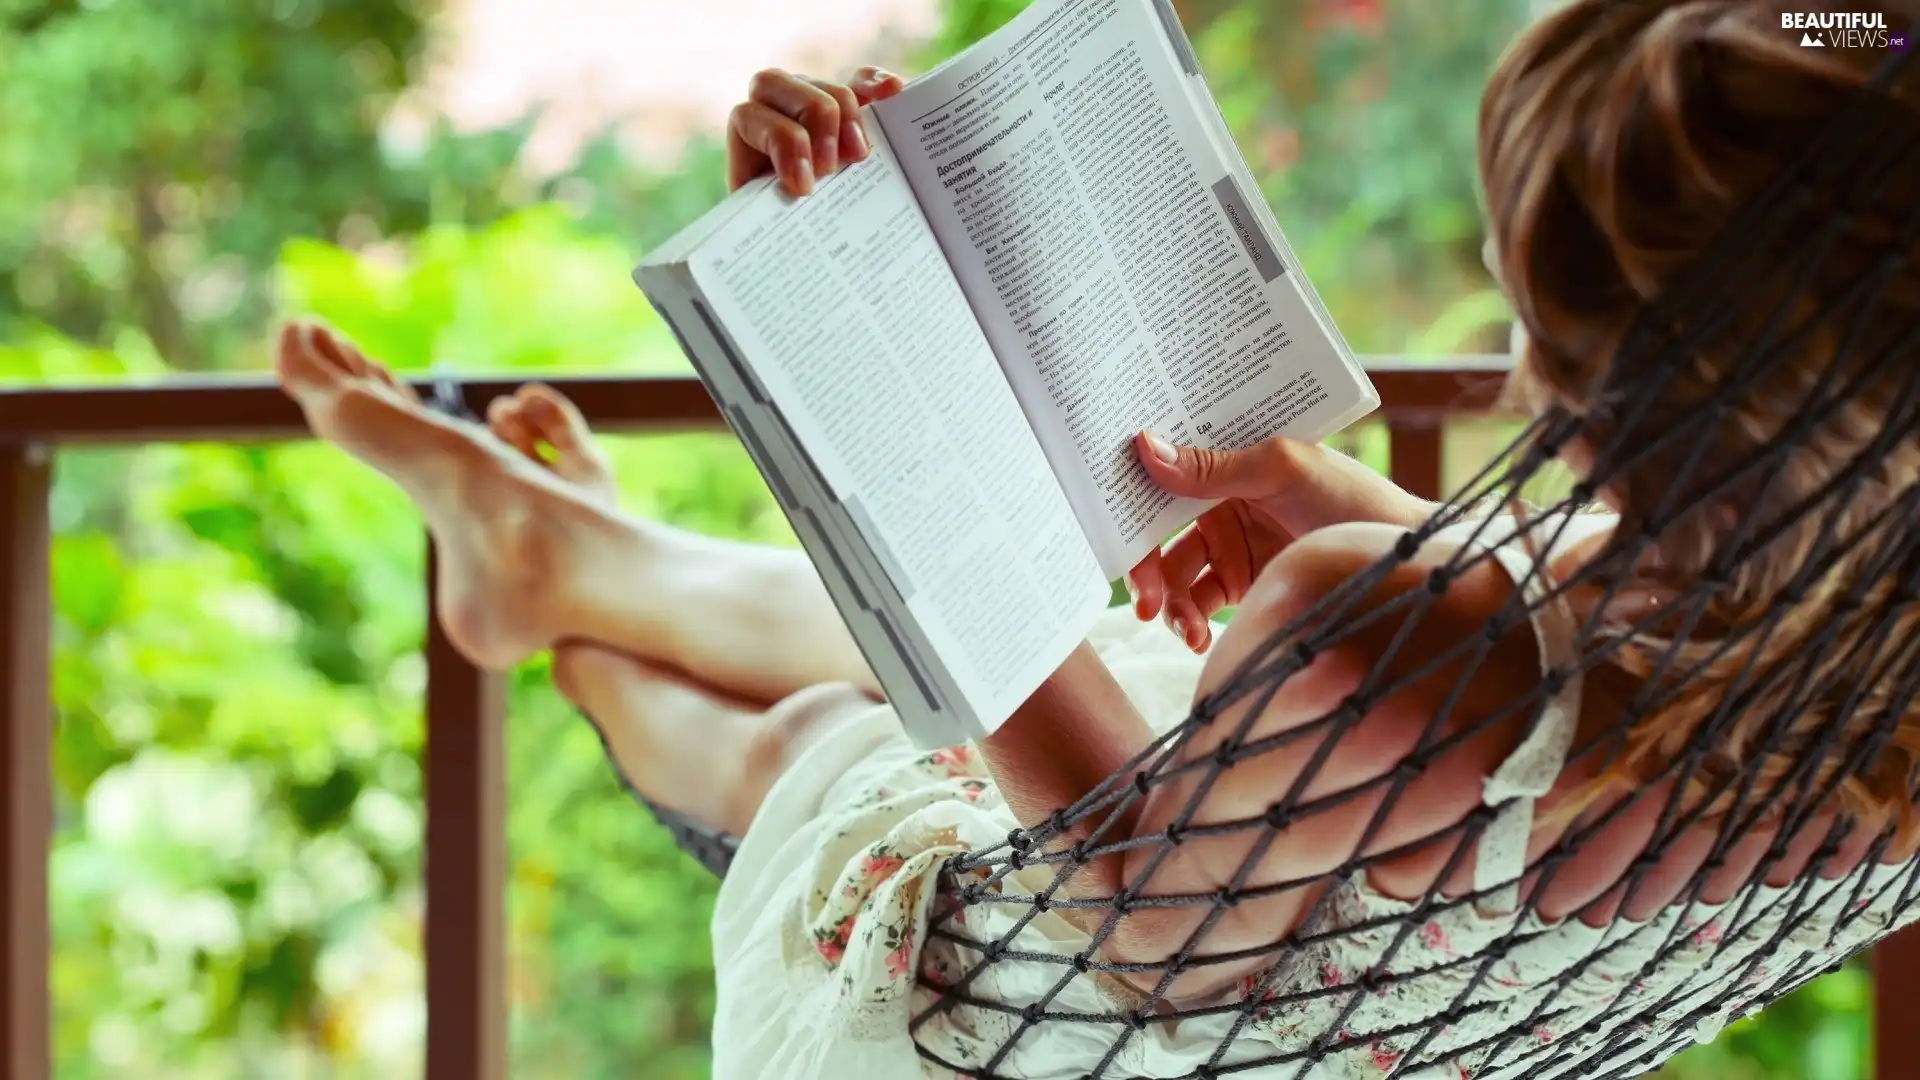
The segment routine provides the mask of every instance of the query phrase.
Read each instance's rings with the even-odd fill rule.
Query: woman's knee
[[[852,683],[827,683],[809,686],[775,703],[764,713],[751,742],[748,754],[748,775],[755,786],[770,785],[791,763],[819,740],[875,705],[874,698]]]
[[[585,708],[589,698],[606,696],[601,693],[615,676],[623,674],[634,662],[622,654],[593,644],[568,643],[555,646],[552,653],[550,675],[555,687],[562,696],[577,707]]]
[[[585,646],[555,646],[552,653],[550,674],[555,687],[564,698],[578,705],[593,661]]]
[[[873,706],[876,702],[868,693],[852,683],[840,682],[809,686],[777,702],[768,710],[763,730],[765,738],[788,754],[797,753],[823,732],[836,727]]]

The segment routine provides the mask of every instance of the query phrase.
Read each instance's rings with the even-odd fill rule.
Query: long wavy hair
[[[1727,813],[1729,774],[1784,778],[1835,737],[1851,741],[1879,731],[1877,751],[1843,767],[1841,754],[1827,754],[1814,779],[1841,813],[1896,829],[1899,847],[1910,854],[1920,840],[1910,794],[1920,756],[1920,711],[1894,690],[1903,672],[1875,667],[1872,636],[1920,634],[1920,617],[1909,604],[1884,628],[1895,581],[1914,566],[1870,567],[1888,511],[1920,481],[1920,448],[1910,430],[1882,455],[1847,498],[1806,513],[1796,510],[1857,459],[1886,424],[1898,381],[1920,362],[1920,352],[1877,368],[1839,411],[1795,444],[1781,467],[1710,492],[1708,483],[1780,439],[1835,362],[1856,375],[1920,323],[1920,269],[1911,257],[1855,326],[1824,326],[1821,311],[1887,257],[1900,219],[1920,204],[1920,168],[1908,167],[1854,214],[1825,263],[1797,291],[1775,283],[1756,292],[1727,332],[1693,349],[1647,405],[1640,432],[1688,425],[1710,443],[1691,511],[1667,527],[1633,575],[1654,591],[1696,588],[1746,520],[1780,525],[1778,537],[1717,577],[1701,624],[1682,638],[1660,624],[1634,631],[1616,663],[1644,681],[1671,650],[1688,676],[1622,732],[1620,750],[1587,801],[1615,785],[1641,785],[1693,746],[1703,724],[1736,694],[1738,714],[1716,730],[1688,790],[1709,817]],[[1744,0],[1574,0],[1526,31],[1504,56],[1483,97],[1478,151],[1496,265],[1525,336],[1508,391],[1533,409],[1560,408],[1586,420],[1579,442],[1592,454],[1630,436],[1601,401],[1635,386],[1621,344],[1665,289],[1737,220],[1736,215],[1813,141],[1889,55],[1884,49],[1802,48],[1799,32],[1782,28],[1781,12],[1806,6]],[[1670,496],[1694,443],[1662,451],[1606,479],[1603,495],[1622,515],[1622,534],[1638,530]],[[1719,414],[1706,402],[1764,321],[1783,315],[1794,351]],[[1811,692],[1790,677],[1752,691],[1753,672],[1806,661],[1819,641]],[[1825,536],[1863,541],[1815,575],[1805,574]],[[1915,25],[1917,0],[1882,0],[1890,26]],[[1789,235],[1766,258],[1806,261]],[[1762,618],[1779,620],[1767,634],[1736,635]],[[1915,107],[1896,93],[1888,107],[1896,113]],[[1920,525],[1906,512],[1891,528]]]

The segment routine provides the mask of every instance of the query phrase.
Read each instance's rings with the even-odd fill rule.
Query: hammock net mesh
[[[1098,1034],[1109,1046],[1088,1077],[1130,1078],[1128,1046],[1152,1026],[1227,1017],[1211,1061],[1180,1076],[1315,1076],[1313,1064],[1392,1042],[1386,1076],[1639,1075],[1691,1043],[1696,1024],[1744,1016],[1844,960],[1836,948],[1807,963],[1767,964],[1812,917],[1836,942],[1863,911],[1895,926],[1920,896],[1920,879],[1905,856],[1906,816],[1847,813],[1849,790],[1914,791],[1913,698],[1920,689],[1920,488],[1886,467],[1920,451],[1920,323],[1885,302],[1920,247],[1920,207],[1888,194],[1920,190],[1914,64],[1901,54],[1660,298],[1626,336],[1592,404],[1538,415],[1506,451],[1380,561],[1272,636],[1211,696],[1086,796],[996,847],[954,860],[943,873],[952,898],[931,931],[962,959],[914,1021],[958,1009],[1005,1036],[985,1062],[947,1062],[922,1043],[922,1055],[978,1080],[1014,1080],[1014,1050],[1052,1024]],[[1365,836],[1375,836],[1421,769],[1477,730],[1519,716],[1530,726],[1574,673],[1630,669],[1635,690],[1603,732],[1583,731],[1565,757],[1626,769],[1633,783],[1601,812],[1582,815],[1516,879],[1448,894],[1437,884],[1391,920],[1322,931],[1314,913],[1257,950],[1209,951],[1209,932],[1239,904],[1301,886],[1255,873],[1274,837],[1363,796],[1380,798]],[[1501,963],[1543,925],[1523,917],[1489,944],[1451,962],[1451,1006],[1403,1031],[1364,1030],[1362,1003],[1400,981],[1435,975],[1394,961],[1438,913],[1503,892],[1527,915],[1596,835],[1649,799],[1660,799],[1656,825],[1609,895],[1630,904],[1682,836],[1712,842],[1670,907],[1645,971],[1680,955],[1739,955],[1729,974],[1651,995],[1629,971],[1606,1006],[1573,1014],[1553,987],[1466,1044],[1447,1033],[1487,1003]],[[1614,480],[1659,468],[1664,494],[1628,513],[1598,553],[1536,588],[1517,587],[1484,628],[1437,655],[1387,655],[1353,693],[1315,722],[1259,737],[1252,730],[1261,708],[1318,656],[1390,619],[1400,642],[1430,617],[1455,582],[1491,557],[1469,543],[1385,606],[1368,598],[1450,524],[1512,534],[1516,517],[1544,548]],[[1399,766],[1358,787],[1308,794],[1332,746],[1377,702],[1449,666],[1470,671],[1535,614],[1582,589],[1604,611],[1657,547],[1711,532],[1699,563],[1638,627],[1593,617],[1580,622],[1566,663],[1465,724],[1443,707]],[[1871,832],[1863,860],[1899,871],[1824,879],[1808,868],[1782,888],[1737,890],[1703,954],[1698,920],[1686,917],[1738,841],[1759,830],[1775,838],[1744,881],[1763,883],[1796,841],[1818,832],[1810,868]],[[1263,813],[1227,821],[1206,813],[1206,794],[1226,772],[1270,753],[1309,758]],[[1178,896],[1155,886],[1154,871],[1179,846],[1235,833],[1251,838],[1239,870],[1214,892]],[[1153,964],[1112,963],[1101,948],[1128,912],[1177,905],[1200,913],[1181,948]],[[1332,934],[1383,933],[1390,937],[1374,967],[1280,994],[1282,961]],[[1258,956],[1268,965],[1225,1001],[1177,1008],[1176,980]],[[1063,1011],[1054,1002],[1073,981],[1120,976],[1137,992],[1137,1007],[1103,1014]],[[1037,952],[1014,937],[1036,917],[1075,909],[1093,944],[1071,955]],[[1726,453],[1724,435],[1759,394],[1805,399],[1740,455]],[[1284,1054],[1244,1034],[1259,1018],[1311,997],[1325,1029],[1301,1031]],[[1051,989],[1028,1001],[981,994],[997,964],[1046,965]],[[1148,835],[1120,832],[1120,822],[1164,784],[1190,792],[1168,826]],[[1112,896],[1089,896],[1072,882],[1090,861],[1126,851],[1141,869]],[[1450,870],[1463,865],[1503,808],[1490,805],[1445,831]],[[1589,475],[1559,499],[1540,495],[1561,452],[1576,442],[1592,449]],[[695,857],[724,874],[732,842],[666,819]],[[1011,932],[987,940],[968,934],[968,910],[1009,904],[1020,913]],[[1362,840],[1323,881],[1352,878],[1401,853]],[[1782,545],[1797,553],[1781,580],[1756,584],[1749,567]],[[1721,690],[1675,729],[1674,706],[1708,676]],[[1581,956],[1555,978],[1561,987],[1578,981],[1620,943]],[[1654,742],[1632,736],[1652,716],[1673,730]],[[1693,357],[1728,357],[1706,384]],[[1767,601],[1742,607],[1728,598],[1758,588]],[[1810,374],[1807,355],[1833,358]],[[1558,1020],[1561,1038],[1535,1038]]]

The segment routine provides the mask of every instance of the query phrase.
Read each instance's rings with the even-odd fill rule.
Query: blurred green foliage
[[[418,1072],[422,549],[418,520],[393,489],[326,446],[192,446],[63,452],[54,509],[58,832],[53,865],[58,1073],[62,1080],[384,1079]],[[438,5],[392,0],[0,0],[0,382],[99,382],[261,368],[270,318],[287,310],[319,313],[398,368],[679,371],[684,363],[626,277],[634,257],[707,207],[722,191],[717,139],[694,140],[675,169],[647,172],[603,137],[560,174],[530,178],[519,165],[530,122],[468,135],[432,124],[422,145],[398,149],[382,140],[380,120],[415,80]],[[1178,0],[1223,106],[1297,250],[1358,349],[1439,353],[1499,347],[1506,312],[1481,271],[1472,173],[1474,102],[1491,61],[1523,17],[1525,0]],[[536,662],[513,677],[508,751],[514,1075],[532,1080],[704,1077],[713,991],[706,928],[714,887],[622,794],[591,731],[567,712]],[[1673,1080],[1856,1080],[1866,1074],[1868,977],[1853,966],[1692,1052],[1669,1072]],[[722,433],[610,440],[628,509],[693,529],[781,544],[788,535],[756,473]],[[1000,25],[1024,0],[946,0],[928,64]],[[1455,434],[1457,466],[1494,448],[1501,433]],[[1363,459],[1384,465],[1384,435],[1371,426],[1351,435]]]

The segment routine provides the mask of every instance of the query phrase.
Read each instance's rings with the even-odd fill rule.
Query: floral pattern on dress
[[[1663,1040],[1671,1033],[1627,1006],[1670,999],[1702,1003],[1730,990],[1735,1004],[1697,1024],[1695,1037],[1708,1037],[1747,1009],[1791,963],[1756,956],[1782,922],[1781,890],[1760,889],[1737,925],[1740,902],[1671,910],[1647,922],[1592,928],[1578,922],[1550,925],[1527,913],[1490,916],[1464,904],[1429,911],[1409,933],[1396,920],[1414,916],[1416,906],[1377,894],[1358,875],[1334,889],[1302,936],[1312,939],[1266,971],[1241,978],[1235,1000],[1260,997],[1240,1038],[1279,1054],[1332,1033],[1314,1079],[1382,1080],[1422,1066],[1442,1080],[1492,1080],[1525,1075],[1509,1066],[1542,1054],[1580,1056],[1596,1052],[1612,1037]],[[827,842],[807,926],[817,960],[839,978],[841,995],[867,1003],[911,1003],[910,1014],[936,1004],[964,978],[970,997],[1022,1005],[1042,999],[1059,979],[1060,968],[1009,959],[981,968],[978,951],[928,933],[935,923],[977,942],[1010,934],[1024,904],[963,904],[956,891],[972,881],[1020,895],[1045,884],[981,868],[955,878],[940,871],[953,856],[1003,842],[1010,823],[976,749],[964,747],[916,756],[853,811]],[[1820,883],[1831,898],[1789,938],[1814,952],[1830,949],[1826,937],[1859,942],[1888,925],[1894,890],[1868,890],[1856,901],[1853,878]],[[918,1029],[914,1038],[954,1064],[979,1068],[1020,1025],[1005,1014],[961,1004]],[[1190,1020],[1191,1038],[1136,1034],[1118,1061],[1138,1076],[1225,1027]],[[1127,1007],[1127,990],[1088,976],[1046,1006],[1054,1011],[1100,1013]],[[1047,937],[1026,931],[1011,934],[1014,948],[1060,955],[1082,933],[1058,922]],[[1056,1040],[1024,1039],[1002,1067],[1002,1075],[1051,1076],[1026,1046],[1059,1048]],[[1083,1040],[1082,1069],[1118,1036],[1118,1028]],[[1436,1033],[1374,1037],[1366,1033],[1404,1028],[1424,1018],[1436,1020]],[[1610,1014],[1621,1021],[1591,1032],[1587,1022]],[[1492,1047],[1453,1053],[1510,1031]],[[965,822],[934,808],[964,806]],[[1468,1013],[1440,1027],[1458,1002]],[[1897,873],[1897,868],[1869,867],[1870,876]],[[965,1078],[930,1066],[927,1076]]]
[[[1014,822],[974,746],[916,753],[895,734],[818,786],[817,818],[802,835],[806,854],[792,873],[791,933],[783,955],[799,989],[778,1052],[753,1068],[715,1069],[715,1080],[859,1080],[882,1075],[954,1080],[986,1074],[1042,1080],[1079,1080],[1121,1042],[1107,1076],[1183,1076],[1206,1062],[1249,1007],[1227,1062],[1286,1057],[1321,1039],[1322,1055],[1297,1080],[1530,1080],[1547,1060],[1598,1076],[1675,1037],[1709,1038],[1778,990],[1916,918],[1896,912],[1913,866],[1862,866],[1846,877],[1738,893],[1723,905],[1679,904],[1643,922],[1549,923],[1528,912],[1488,913],[1469,904],[1411,904],[1379,894],[1360,874],[1334,883],[1299,937],[1306,941],[1221,996],[1222,1013],[1134,1029],[1093,1019],[1135,1009],[1142,999],[1123,982],[1097,971],[1062,981],[1068,959],[1089,947],[1088,933],[1053,911],[1032,915],[1024,902],[964,904],[958,890],[993,877],[984,868],[956,878],[941,871],[954,856],[1002,846]],[[721,965],[722,1011],[766,1008],[764,953],[748,952]],[[986,886],[1004,897],[1024,896],[1045,888],[1053,869],[1043,864],[1004,875]],[[1044,1038],[1027,1029],[1020,1010],[1044,1002],[1044,1012],[1082,1017],[1047,1023]],[[979,949],[952,939],[1005,942],[1020,953],[983,966]],[[938,1010],[905,1037],[913,1016]],[[1812,911],[1794,912],[1804,886]],[[987,1070],[1010,1039],[1014,1049]]]

